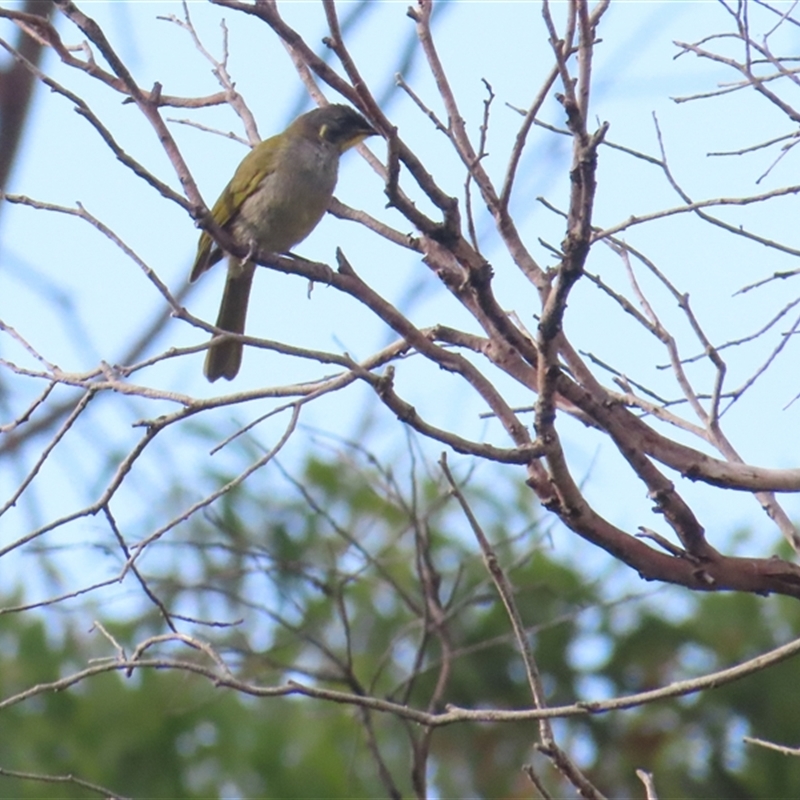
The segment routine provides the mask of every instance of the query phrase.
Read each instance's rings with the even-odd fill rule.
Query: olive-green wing
[[[280,145],[280,135],[263,141],[257,145],[247,154],[239,165],[232,179],[223,191],[211,210],[211,216],[217,224],[224,228],[233,218],[245,199],[254,192],[263,178],[274,171],[276,160]],[[214,249],[215,242],[208,232],[202,231],[200,238],[196,257],[189,280],[194,281],[221,258],[222,254],[218,249]]]

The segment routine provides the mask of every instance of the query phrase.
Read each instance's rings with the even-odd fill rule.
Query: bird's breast
[[[245,200],[231,224],[232,233],[245,243],[256,242],[261,249],[279,253],[286,252],[307,237],[323,216],[329,205],[337,179],[339,155],[335,148],[302,140],[289,146],[281,155],[278,168],[263,179],[254,193]]]

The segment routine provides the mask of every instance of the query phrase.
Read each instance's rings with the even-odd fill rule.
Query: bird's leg
[[[291,251],[288,251],[282,255],[284,255],[296,260],[311,264],[311,263],[317,263],[313,261],[295,253]]]
[[[251,238],[248,243],[248,251],[245,258],[243,259],[243,263],[251,261],[258,249],[258,245],[257,241],[253,238]]]

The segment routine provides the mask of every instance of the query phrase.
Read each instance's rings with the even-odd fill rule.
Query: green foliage
[[[363,746],[363,737],[351,714],[334,707],[289,699],[251,702],[227,690],[215,690],[204,680],[174,672],[140,671],[128,680],[117,674],[95,676],[72,691],[40,694],[33,702],[20,703],[2,712],[0,747],[3,768],[45,774],[72,774],[136,798],[179,798],[229,796],[270,797],[349,797],[355,785],[374,794],[381,789],[365,770],[353,769],[354,757]],[[70,631],[61,643],[49,642],[40,621],[22,624],[7,617],[1,622],[4,641],[13,636],[21,643],[16,657],[0,660],[0,688],[5,698],[34,681],[55,679],[59,671],[74,669],[79,652],[78,639]],[[74,786],[0,778],[0,797],[18,798],[86,797],[86,790]]]
[[[471,708],[529,708],[530,693],[508,620],[464,517],[441,484],[431,479],[403,486],[391,469],[349,452],[346,457],[308,463],[300,479],[254,477],[216,502],[213,512],[182,527],[140,566],[150,588],[168,608],[212,620],[241,619],[229,627],[179,625],[180,629],[210,642],[241,679],[267,687],[292,679],[354,694],[373,695],[434,712],[450,704]],[[390,793],[375,756],[401,796],[413,795],[410,765],[425,746],[424,730],[389,716],[306,698],[256,698],[213,686],[200,676],[169,670],[140,670],[129,677],[116,673],[95,676],[66,691],[42,693],[0,711],[0,767],[44,774],[72,774],[132,797],[373,798]],[[618,574],[612,570],[595,583],[556,556],[530,523],[533,514],[525,491],[503,499],[474,481],[464,489],[512,585],[552,705],[629,694],[730,666],[789,639],[800,629],[800,607],[788,599],[723,594],[693,597],[675,588],[629,598],[613,596]],[[694,697],[556,723],[559,740],[607,797],[642,797],[635,769],[652,770],[661,797],[792,798],[800,782],[800,762],[740,742],[748,734],[790,745],[797,743],[796,660]],[[574,795],[533,750],[537,724],[461,724],[434,730],[424,771],[439,797],[532,797],[533,789],[519,768],[533,761],[556,797]],[[107,640],[28,613],[0,615],[0,690],[2,699],[84,668],[88,659],[115,655]],[[157,615],[150,610],[126,620],[104,619],[104,626],[129,651],[145,637],[165,630]],[[86,797],[85,788],[0,777],[0,797]],[[677,600],[684,612],[663,614]]]

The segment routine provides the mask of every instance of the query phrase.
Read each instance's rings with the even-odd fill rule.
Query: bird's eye
[[[326,122],[320,127],[319,134],[319,138],[322,140],[329,140],[329,126]]]

